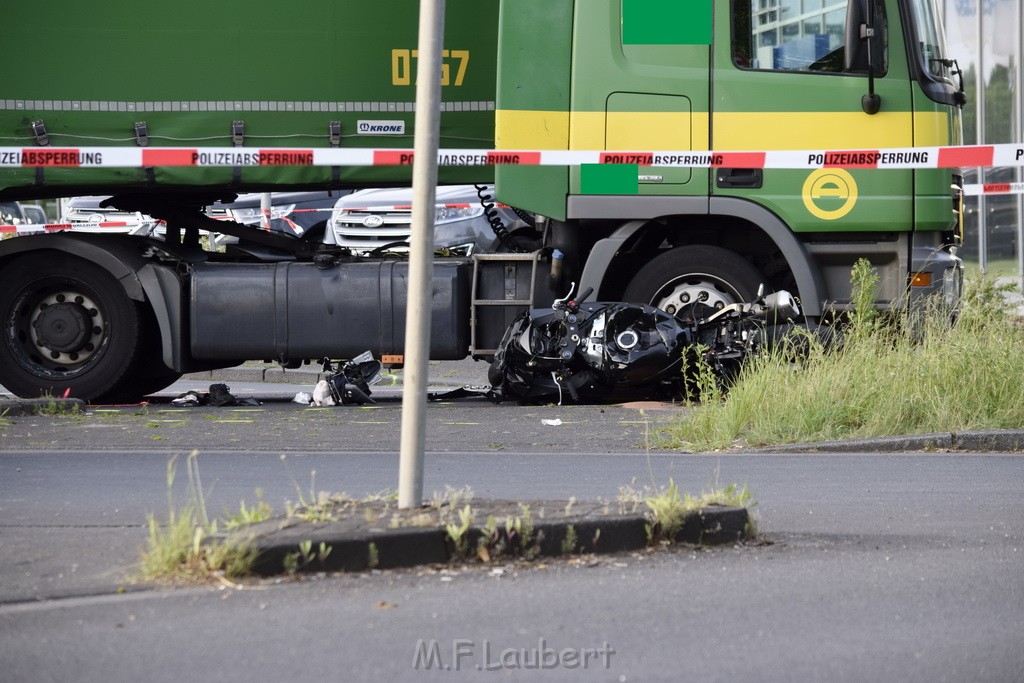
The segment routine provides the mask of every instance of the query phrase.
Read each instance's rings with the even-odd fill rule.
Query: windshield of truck
[[[946,76],[948,71],[942,60],[948,56],[939,11],[934,0],[912,0],[910,4],[913,14],[913,19],[916,30],[917,43],[916,48],[924,66],[928,73],[935,77],[942,78]]]

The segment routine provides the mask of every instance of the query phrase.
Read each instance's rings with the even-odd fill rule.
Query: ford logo
[[[370,228],[377,228],[384,224],[384,220],[381,216],[377,215],[370,215],[363,219],[362,223],[365,227]]]

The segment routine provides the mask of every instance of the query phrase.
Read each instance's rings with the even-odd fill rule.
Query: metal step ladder
[[[497,348],[477,348],[485,337],[481,324],[489,323],[488,337],[494,338],[495,326],[503,322],[495,342],[500,340],[505,328],[521,311],[533,307],[534,292],[537,279],[537,273],[542,251],[529,253],[485,254],[473,254],[473,268],[471,298],[471,328],[470,351],[472,357],[490,357],[496,352]],[[526,264],[529,264],[529,275],[526,279]]]

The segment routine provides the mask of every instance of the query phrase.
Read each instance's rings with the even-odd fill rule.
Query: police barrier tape
[[[96,222],[90,223],[84,222],[45,224],[22,224],[0,225],[0,233],[22,233],[55,232],[73,230],[125,231],[124,228],[133,229],[141,227],[146,224],[133,222],[117,221],[109,222]]]
[[[1024,182],[1019,182],[1015,183],[999,183],[977,184],[966,184],[963,189],[965,195],[987,195],[1010,194],[1024,194]]]
[[[61,223],[49,224],[12,224],[8,225],[0,224],[0,233],[26,233],[55,232],[73,230],[94,230],[99,229],[99,231],[128,228],[132,229],[153,223],[164,223],[156,220],[142,223],[122,221]],[[342,211],[347,213],[356,212],[389,212],[412,211],[412,204],[405,205],[345,207]],[[335,208],[311,208],[307,209],[294,209],[288,214],[295,213],[334,212]],[[441,206],[447,209],[468,209],[476,206],[464,203],[448,203]],[[272,208],[271,217],[275,219],[284,217]],[[214,220],[231,220],[230,216],[217,216]],[[510,208],[504,203],[494,203],[497,208]]]
[[[895,169],[1024,166],[1024,145],[998,144],[954,147],[919,147],[852,150],[754,151],[624,151],[443,149],[438,151],[437,160],[440,166],[536,165],[544,166],[569,166],[599,164],[632,164],[657,167],[814,169],[821,168],[886,168]],[[124,147],[34,148],[0,147],[0,167],[75,167],[88,168],[119,167],[320,166],[393,166],[412,165],[413,150],[361,148],[341,149],[261,149]]]

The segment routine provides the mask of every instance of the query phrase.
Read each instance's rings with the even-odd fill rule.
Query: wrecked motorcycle
[[[316,406],[376,404],[370,396],[370,386],[378,381],[382,365],[368,350],[354,359],[340,363],[336,370],[329,358],[322,359],[322,370],[326,377],[320,381],[314,389],[312,400]]]
[[[575,402],[601,402],[657,398],[677,398],[691,394],[692,369],[701,358],[723,384],[737,373],[743,359],[770,344],[780,329],[792,329],[791,321],[801,315],[796,299],[784,289],[765,296],[762,291],[754,302],[730,304],[703,318],[680,320],[667,312],[648,305],[613,302],[585,302],[592,292],[589,288],[574,300],[571,295],[555,301],[550,309],[534,309],[524,312],[509,325],[488,371],[492,400],[512,399],[524,403],[562,401],[569,397]]]

